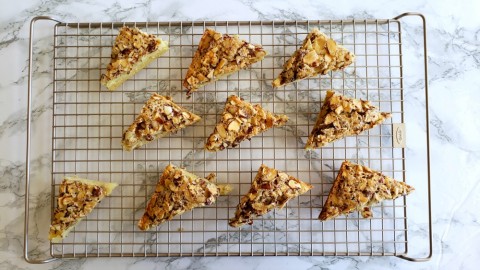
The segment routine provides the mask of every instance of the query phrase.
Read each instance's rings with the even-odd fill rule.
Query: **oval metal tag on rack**
[[[404,123],[394,123],[393,126],[393,147],[396,148],[405,148],[406,144],[406,140],[405,125]]]

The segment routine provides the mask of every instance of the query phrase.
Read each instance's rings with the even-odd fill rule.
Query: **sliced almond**
[[[181,119],[177,117],[173,117],[172,120],[172,122],[175,124],[173,125],[178,125],[181,121]]]
[[[362,104],[360,100],[354,99],[352,101],[353,106],[354,104],[355,109],[362,109]]]
[[[187,112],[182,112],[182,117],[183,115],[184,119],[190,119],[191,117],[191,115]]]
[[[314,43],[313,47],[318,54],[322,54],[325,50],[326,42],[324,38],[316,38]]]
[[[325,53],[324,59],[326,63],[330,63],[332,61],[332,57],[330,55],[326,54]]]
[[[226,138],[227,137],[227,133],[223,125],[224,124],[218,124],[216,127],[217,131],[222,138]]]
[[[212,70],[207,74],[207,78],[212,79],[214,76],[214,70]]]
[[[299,183],[294,180],[289,180],[288,182],[288,186],[293,189],[298,189],[302,186]]]
[[[310,40],[311,39],[307,39],[307,40],[304,46],[306,49],[312,50],[313,49],[312,44]]]
[[[277,176],[277,172],[276,170],[272,170],[266,167],[264,169],[262,180],[265,181],[273,181]]]
[[[280,172],[279,171],[278,176],[280,179],[280,180],[284,181],[288,180],[289,177],[288,174],[287,174],[284,172]]]
[[[343,106],[339,106],[335,109],[335,113],[338,115],[342,113],[344,109]]]
[[[240,128],[240,123],[236,120],[233,121],[229,124],[228,129],[230,131],[238,132]]]
[[[206,78],[202,73],[198,73],[197,76],[198,80],[201,81],[205,81],[206,79]]]
[[[306,54],[303,60],[307,65],[310,65],[316,61],[317,61],[318,57],[318,56],[315,50],[311,50],[310,52]]]
[[[72,203],[73,203],[73,198],[71,197],[65,197],[67,198],[63,198],[62,203],[62,205],[68,205]]]
[[[233,115],[229,113],[225,113],[223,116],[223,121],[225,122],[229,121],[228,120],[233,118]]]
[[[157,121],[152,121],[151,124],[153,130],[157,131],[159,129],[160,125]]]
[[[324,124],[326,124],[327,125],[332,123],[336,121],[337,118],[336,118],[334,114],[330,113],[331,114],[326,115],[324,122]]]
[[[335,55],[335,54],[337,50],[337,46],[336,42],[332,39],[328,39],[327,42],[327,48],[329,52],[331,55]]]
[[[225,58],[222,58],[216,67],[217,70],[219,70],[223,68],[223,66],[229,61]]]
[[[168,106],[164,106],[164,113],[167,115],[171,115],[173,111],[172,108],[173,107]]]
[[[228,112],[232,114],[233,115],[235,115],[237,113],[238,109],[238,107],[234,106],[229,106],[228,108]]]

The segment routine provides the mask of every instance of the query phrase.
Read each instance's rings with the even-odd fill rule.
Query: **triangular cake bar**
[[[206,29],[201,39],[197,50],[195,53],[182,85],[188,90],[187,95],[189,96],[200,87],[206,84],[217,80],[232,73],[248,67],[254,63],[262,60],[267,53],[261,46],[252,44],[238,38],[238,36],[231,36],[227,34],[222,34],[211,29]]]
[[[385,200],[393,200],[403,195],[407,195],[415,189],[403,182],[397,181],[376,171],[372,170],[368,167],[344,161],[329,194],[320,214],[319,219],[323,221],[331,219],[341,215],[348,214],[354,211],[360,211],[362,217],[367,218],[373,217],[369,206],[377,204]]]
[[[149,142],[175,132],[199,121],[201,118],[188,110],[174,103],[169,96],[165,97],[158,94],[154,93],[149,99],[143,107],[140,113],[135,120],[123,134],[122,143],[124,150],[130,151],[139,147]]]
[[[216,175],[212,174],[205,178],[199,177],[185,170],[169,164],[165,169],[161,177],[151,198],[148,203],[144,214],[138,223],[138,227],[142,230],[147,230],[160,224],[170,220],[174,217],[194,208],[214,204],[218,195],[225,195],[232,190],[229,185],[217,185],[213,183]]]
[[[252,224],[255,217],[261,216],[276,208],[279,209],[283,208],[288,201],[308,191],[314,187],[294,177],[273,168],[270,168],[262,164],[258,171],[257,175],[253,181],[249,191],[246,195],[242,197],[240,202],[237,207],[234,218],[230,219],[230,226],[235,227],[239,227],[245,224]]]
[[[117,185],[116,183],[109,183],[79,178],[75,176],[76,177],[65,177],[59,188],[59,195],[57,199],[57,206],[54,211],[52,223],[50,227],[49,240],[56,243],[66,237],[76,224],[91,212],[102,199],[110,194]]]
[[[120,86],[125,81],[131,77],[150,63],[168,50],[168,42],[149,34],[143,32],[136,28],[131,28],[126,26],[121,28],[119,33],[114,42],[111,55],[111,60],[106,69],[106,73],[101,75],[101,83],[110,90],[114,90]]]
[[[225,106],[222,116],[219,122],[216,126],[213,132],[206,141],[205,149],[209,151],[217,151],[222,150],[228,147],[234,147],[244,140],[250,138],[273,127],[283,126],[288,121],[288,117],[285,115],[277,115],[265,110],[258,104],[253,105],[245,101],[241,98],[232,94],[227,100]]]
[[[273,87],[279,87],[292,82],[300,80],[320,74],[323,75],[331,71],[342,70],[354,61],[355,55],[342,46],[337,44],[334,40],[330,38],[316,28],[314,28],[306,37],[302,45],[284,64],[282,73],[272,82]]]
[[[329,90],[322,106],[315,125],[307,141],[305,149],[309,150],[321,147],[331,142],[345,137],[351,135],[357,135],[364,131],[372,128],[378,125],[391,116],[391,113],[381,112],[368,101],[351,98],[346,97]]]

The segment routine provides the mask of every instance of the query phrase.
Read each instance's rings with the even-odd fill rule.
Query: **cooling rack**
[[[390,255],[412,260],[425,260],[431,256],[431,227],[430,232],[430,255],[425,258],[408,258],[407,198],[399,198],[374,208],[374,218],[365,221],[356,214],[321,223],[317,218],[341,163],[346,159],[366,165],[400,180],[405,180],[405,168],[403,92],[402,35],[400,19],[404,16],[420,14],[404,14],[392,19],[374,20],[191,22],[66,23],[47,17],[36,17],[31,22],[30,69],[33,61],[32,48],[35,21],[55,20],[53,40],[53,95],[51,155],[51,212],[55,207],[58,188],[65,174],[120,183],[119,187],[71,232],[61,243],[50,243],[51,259],[42,260],[29,258],[28,250],[31,114],[32,85],[30,72],[28,106],[25,247],[25,260],[34,263],[42,263],[61,258],[105,257],[211,256],[322,255]],[[164,168],[169,163],[181,166],[201,177],[215,171],[219,183],[230,183],[234,189],[230,195],[219,198],[215,205],[196,209],[148,232],[138,231],[136,224]],[[253,43],[262,44],[269,54],[263,61],[199,90],[188,100],[181,83],[202,34],[207,26],[223,33],[234,34]],[[313,126],[327,88],[352,97],[367,99],[382,110],[392,112],[392,118],[380,126],[357,136],[349,137],[311,152],[303,151],[306,139]],[[314,190],[289,202],[285,208],[256,219],[253,225],[233,229],[227,224],[242,194],[246,193],[261,163],[287,172],[313,185]],[[356,62],[343,71],[305,80],[273,90],[270,82],[280,73],[282,65],[313,27],[318,28],[356,54]],[[290,120],[285,127],[272,129],[234,148],[212,154],[203,150],[206,138],[214,128],[229,94],[236,94],[273,112],[287,114]],[[203,117],[200,123],[168,137],[158,140],[132,152],[123,152],[120,142],[123,130],[132,122],[152,92],[172,96],[174,101]],[[110,59],[111,47],[120,27],[124,25],[134,26],[169,41],[169,51],[112,93],[100,85],[99,78]],[[430,207],[430,193],[428,188],[428,201]]]

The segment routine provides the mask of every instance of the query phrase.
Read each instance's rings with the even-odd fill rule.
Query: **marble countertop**
[[[478,269],[480,244],[480,165],[480,142],[475,138],[480,126],[480,107],[474,104],[480,97],[480,51],[480,25],[478,19],[479,2],[469,1],[468,5],[449,0],[433,1],[358,1],[354,3],[335,1],[328,3],[309,1],[245,1],[241,0],[213,1],[111,1],[47,1],[18,1],[14,4],[4,5],[0,11],[0,60],[0,100],[0,202],[0,269],[137,269],[215,269],[227,267],[231,269],[472,269]],[[42,265],[27,264],[23,257],[23,230],[25,187],[25,156],[29,23],[34,16],[49,15],[67,22],[110,21],[245,20],[358,19],[391,18],[408,11],[420,12],[426,16],[428,33],[429,97],[432,197],[433,257],[429,262],[413,263],[394,257],[334,257],[330,256],[274,257],[115,258],[61,260]],[[404,46],[406,103],[422,112],[426,106],[418,92],[411,89],[423,89],[423,65],[408,64],[422,58],[422,34],[418,27],[409,27],[408,22],[404,31],[405,44],[409,39],[412,43]],[[50,127],[51,99],[51,85],[39,83],[51,79],[51,66],[35,68],[34,84],[38,85],[32,117],[35,122]],[[424,200],[410,208],[409,216],[413,221],[409,225],[411,252],[421,256],[428,247],[428,230]],[[34,207],[30,237],[35,238],[47,230],[48,225],[34,222],[40,217],[50,216],[50,189],[47,181],[32,185],[32,203]],[[32,178],[47,174],[51,167],[49,144],[36,146],[31,162]],[[416,147],[424,143],[417,134],[409,134],[406,152],[416,161]],[[425,179],[424,164],[407,161],[410,177]],[[48,257],[48,243],[30,250],[31,256]],[[34,61],[48,61],[40,56],[49,53],[47,45]],[[417,179],[412,182],[425,192],[425,182]],[[411,116],[415,126],[425,124],[420,117]]]

